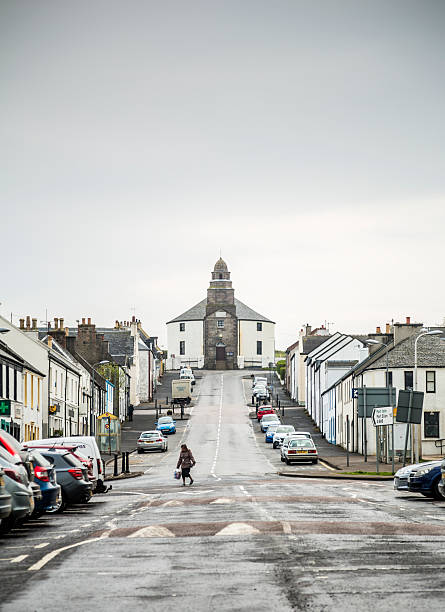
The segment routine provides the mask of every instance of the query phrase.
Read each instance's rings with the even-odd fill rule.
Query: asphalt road
[[[112,491],[57,517],[45,517],[0,540],[0,602],[3,611],[120,610],[170,610],[176,607],[186,611],[217,610],[407,610],[443,610],[445,606],[445,503],[414,496],[394,494],[391,482],[366,482],[278,477],[279,455],[258,433],[247,403],[250,381],[241,372],[205,373],[197,388],[197,400],[190,420],[179,424],[178,434],[170,437],[168,453],[132,456],[132,467],[145,472],[142,477],[115,483]],[[193,451],[198,465],[193,469],[194,485],[186,488],[172,478],[180,442],[184,439]],[[326,468],[318,466],[321,477]]]

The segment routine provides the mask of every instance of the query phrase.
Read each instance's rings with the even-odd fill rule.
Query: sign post
[[[406,455],[408,442],[408,438],[410,433],[410,424],[420,424],[422,419],[422,414],[424,394],[423,392],[408,390],[401,390],[399,393],[397,408],[396,421],[406,423],[406,428],[404,449],[403,462],[404,467],[406,463]],[[413,445],[411,435],[411,451]]]
[[[383,407],[378,407],[374,408],[372,415],[372,420],[373,424],[376,429],[376,472],[379,473],[380,454],[379,441],[379,428],[385,426],[393,426],[393,408],[390,406]]]

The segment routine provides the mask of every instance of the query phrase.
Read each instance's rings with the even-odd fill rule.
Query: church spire
[[[208,300],[208,304],[234,304],[234,290],[232,287],[232,283],[226,262],[220,257],[216,263],[212,272],[212,277],[207,294]]]

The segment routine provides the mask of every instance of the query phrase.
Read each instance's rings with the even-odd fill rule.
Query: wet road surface
[[[0,557],[2,610],[139,610],[170,610],[177,606],[184,610],[355,610],[443,610],[445,606],[445,503],[408,495],[394,495],[391,481],[382,483],[315,479],[290,479],[278,476],[280,452],[263,443],[264,437],[257,434],[246,400],[249,396],[250,380],[244,372],[207,372],[197,386],[198,397],[190,421],[178,423],[178,434],[170,437],[168,453],[133,456],[132,467],[145,472],[142,477],[115,483],[112,492],[59,516],[45,517],[0,540]],[[195,454],[194,485],[185,487],[172,478],[181,441],[186,441]]]

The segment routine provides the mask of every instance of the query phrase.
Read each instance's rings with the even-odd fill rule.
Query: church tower
[[[206,315],[204,321],[204,368],[209,369],[237,369],[238,339],[238,328],[234,292],[227,265],[221,257],[215,264],[207,294]]]

